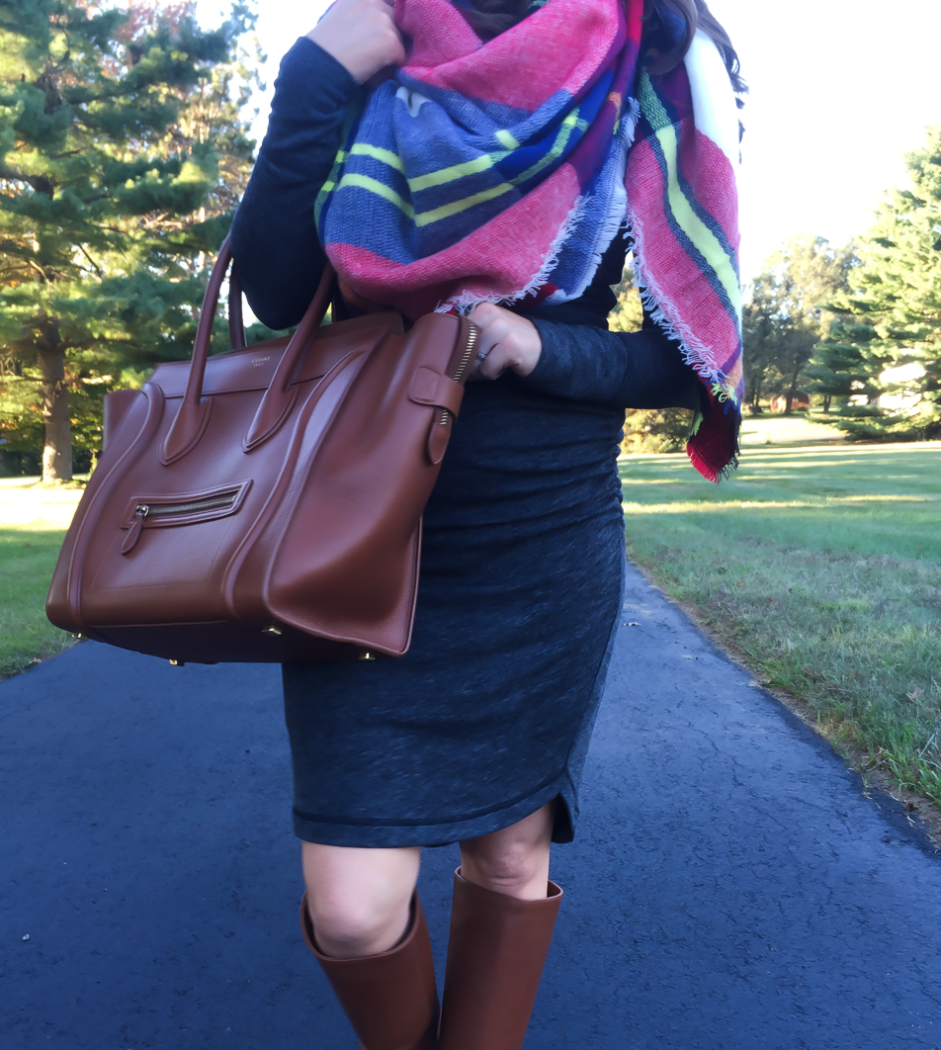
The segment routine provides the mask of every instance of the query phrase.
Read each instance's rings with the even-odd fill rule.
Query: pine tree
[[[96,0],[0,0],[0,392],[5,394],[0,423],[14,448],[34,443],[41,409],[44,481],[71,478],[72,420],[77,420],[79,444],[100,448],[100,403],[104,391],[130,378],[127,371],[162,358],[186,357],[190,350],[203,270],[227,230],[234,204],[247,176],[253,148],[239,113],[250,79],[239,55],[239,39],[253,25],[245,7],[235,7],[227,24],[209,33],[198,29],[189,3],[162,11],[141,2],[123,10],[98,6]]]
[[[815,346],[813,358],[804,371],[808,389],[822,398],[824,411],[829,413],[835,398],[844,412],[854,402],[865,401],[866,407],[874,404],[880,392],[879,375],[884,367],[884,362],[873,350],[874,331],[871,326],[858,324],[851,317],[832,321],[827,338]]]
[[[837,371],[824,355],[835,351],[849,356],[845,365],[837,360],[840,375],[851,379],[854,393],[866,394],[867,405],[847,406],[840,427],[857,436],[900,438],[929,438],[941,436],[941,125],[929,130],[926,146],[905,156],[911,187],[890,191],[877,213],[875,224],[859,244],[860,267],[853,272],[852,293],[842,297],[840,305],[852,314],[852,326],[836,327],[823,347],[822,365]],[[880,394],[904,394],[908,404],[893,411],[874,408],[873,403]],[[908,365],[908,378],[889,381],[884,372]]]

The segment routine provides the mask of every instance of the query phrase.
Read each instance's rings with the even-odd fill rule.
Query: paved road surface
[[[587,767],[579,841],[556,851],[553,873],[567,893],[526,1050],[941,1050],[941,861],[891,802],[864,798],[857,781],[819,740],[700,637],[680,613],[632,572],[624,626]],[[297,932],[298,850],[289,828],[289,765],[275,667],[171,668],[165,663],[88,643],[0,687],[0,1049],[9,1050],[355,1050],[355,1042]],[[423,900],[442,963],[454,848],[426,851],[422,877]]]

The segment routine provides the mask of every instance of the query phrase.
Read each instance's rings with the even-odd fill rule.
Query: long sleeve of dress
[[[672,407],[698,408],[701,403],[701,382],[683,358],[679,346],[648,319],[640,331],[626,333],[609,331],[594,325],[551,322],[535,317],[533,321],[540,333],[543,349],[535,369],[525,380],[528,385],[548,394],[609,405],[616,408],[653,409]]]
[[[268,128],[232,229],[232,250],[245,294],[254,313],[271,328],[282,329],[297,323],[311,301],[326,260],[317,236],[314,220],[314,202],[331,169],[339,144],[340,132],[350,103],[360,89],[348,71],[319,45],[302,36],[283,58],[276,84]]]

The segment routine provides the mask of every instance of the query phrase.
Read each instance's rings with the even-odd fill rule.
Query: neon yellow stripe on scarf
[[[384,163],[404,174],[404,165],[398,156],[392,151],[365,143],[357,142],[352,147],[350,151],[350,155],[365,155],[371,157]]]
[[[373,193],[385,199],[398,208],[419,227],[425,226],[470,208],[512,190],[512,186],[505,182],[463,199],[420,214],[416,215],[412,205],[389,187],[370,177],[355,173],[347,173],[341,180],[337,189],[341,190],[346,187],[353,187]]]
[[[476,205],[495,198],[511,191],[514,187],[508,183],[501,183],[459,201],[454,202],[415,216],[415,225],[421,227],[459,213]]]
[[[500,131],[496,136],[502,143],[508,145],[511,140],[514,145],[506,151],[482,155],[475,160],[455,165],[408,180],[410,190],[416,192],[452,181],[465,176],[479,173],[492,167],[520,145],[509,133]],[[578,117],[578,108],[568,114],[561,124],[552,148],[540,161],[510,181],[506,188],[514,187],[529,180],[554,161],[563,153],[574,129],[587,130],[588,123]]]
[[[379,181],[368,176],[355,173],[347,173],[342,178],[337,188],[338,192],[345,187],[354,187],[371,192],[385,199],[400,209],[409,219],[415,219],[414,209],[411,204],[406,201],[396,192]]]
[[[361,111],[361,106],[351,105],[348,110],[341,132],[340,140],[341,145],[336,154],[328,179],[321,188],[316,197],[314,207],[314,215],[315,223],[319,229],[321,218],[321,212],[327,200],[336,187],[343,166],[347,158],[347,154],[342,145],[347,142],[352,126],[358,118]]]
[[[507,156],[507,152],[501,152],[490,154],[484,154],[472,160],[422,175],[408,180],[410,190],[417,192],[453,181],[466,176],[480,173],[489,169],[499,160]]]
[[[472,195],[416,215],[413,207],[396,192],[377,180],[365,175],[350,173],[344,174],[336,188],[353,187],[374,193],[396,206],[419,227],[426,226],[503,195],[532,178],[562,155],[573,132],[577,129],[586,130],[588,125],[579,115],[578,107],[561,122],[552,148],[534,165],[508,182],[503,182]],[[410,190],[416,192],[488,170],[508,153],[485,154],[473,160],[408,180]],[[391,151],[357,142],[350,151],[350,155],[364,155],[383,162],[398,171],[403,171],[401,160]],[[332,181],[324,185],[322,192],[328,193],[335,187]]]
[[[738,318],[742,314],[741,287],[730,258],[717,238],[695,212],[679,185],[678,172],[679,141],[675,127],[650,85],[649,77],[645,75],[642,79],[638,96],[644,116],[655,130],[667,167],[667,190],[670,209],[675,221],[704,257],[719,279]]]
[[[579,118],[579,110],[577,106],[562,122],[552,149],[534,165],[512,180],[514,186],[521,184],[533,177],[540,171],[557,159],[563,152],[573,131],[577,128],[583,131],[587,130],[588,126],[587,122]]]
[[[667,189],[670,208],[676,222],[705,258],[724,288],[737,316],[741,316],[741,289],[730,260],[722,245],[694,211],[679,185],[678,176],[678,140],[672,124],[657,131],[656,136],[661,146],[667,166]]]

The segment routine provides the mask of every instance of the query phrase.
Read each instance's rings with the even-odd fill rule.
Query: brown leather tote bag
[[[322,326],[334,276],[329,269],[294,336],[245,347],[237,278],[230,280],[229,327],[233,350],[208,356],[218,297],[231,256],[227,241],[213,270],[204,299],[192,361],[160,364],[140,391],[115,391],[106,400],[104,449],[64,542],[47,599],[47,615],[54,625],[110,644],[176,661],[299,661],[404,654],[409,647],[418,581],[422,516],[458,412],[478,333],[471,322],[456,316],[426,314],[406,334],[400,314],[387,312]]]

